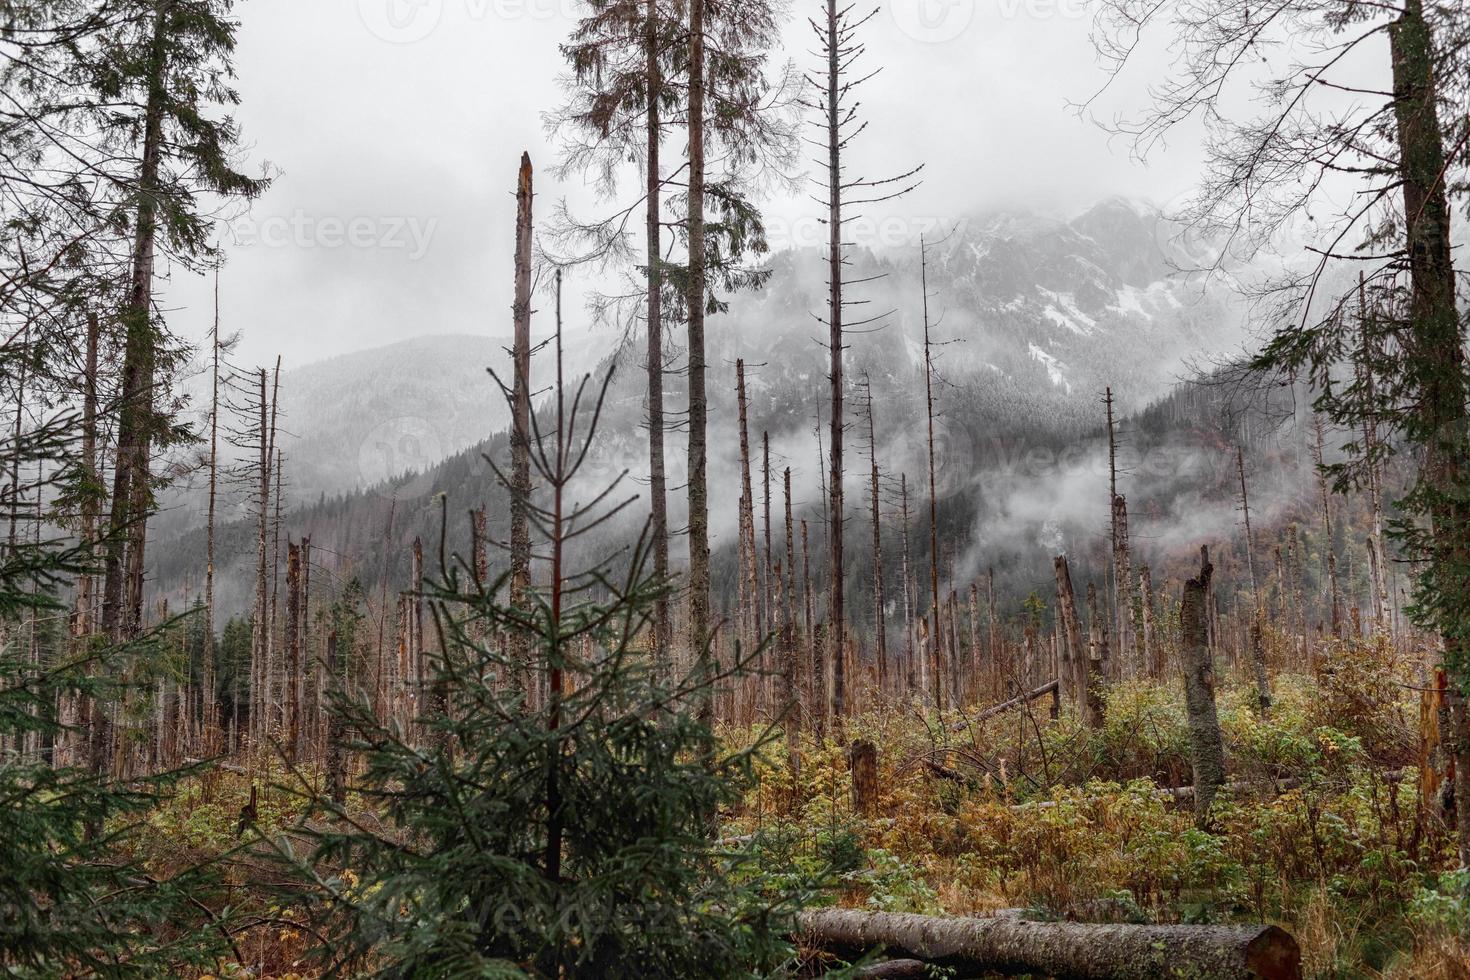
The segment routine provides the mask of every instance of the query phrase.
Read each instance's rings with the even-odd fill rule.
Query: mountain
[[[287,458],[290,488],[297,501],[312,502],[319,496],[361,489],[410,472],[423,471],[508,425],[509,412],[486,368],[504,369],[509,338],[456,334],[412,338],[385,347],[349,353],[283,372],[280,393],[280,445]]]
[[[867,522],[868,398],[876,408],[872,427],[883,479],[885,521],[899,507],[897,475],[907,473],[911,512],[916,519],[928,488],[921,276],[926,279],[936,367],[936,485],[947,560],[961,571],[1045,553],[1096,531],[1107,504],[1098,486],[1103,388],[1113,387],[1121,414],[1139,410],[1169,393],[1192,359],[1233,350],[1244,334],[1244,316],[1228,285],[1179,272],[1210,263],[1212,253],[1148,206],[1114,198],[1073,217],[1000,211],[963,221],[929,247],[922,271],[917,247],[898,253],[853,250],[848,274],[851,330],[847,355],[849,520]],[[504,538],[505,500],[483,456],[506,457],[505,409],[482,368],[505,360],[502,340],[439,336],[337,358],[282,377],[287,481],[303,503],[287,520],[286,535],[309,534],[342,572],[403,585],[412,538],[438,541],[438,493],[446,495],[452,535],[462,533],[466,509],[488,504],[491,537]],[[814,249],[775,254],[766,289],[725,298],[729,310],[709,318],[710,506],[717,581],[730,574],[740,479],[735,382],[736,359],[745,360],[754,478],[760,500],[765,438],[769,441],[773,510],[779,515],[782,471],[791,468],[795,514],[808,520],[820,542],[829,396],[824,336],[825,264]],[[626,469],[628,493],[644,491],[646,444],[642,342],[635,339],[602,362],[614,371],[603,408],[588,487],[614,479]],[[158,584],[179,588],[202,568],[202,535],[195,529],[159,546]],[[251,531],[222,529],[222,574],[242,599],[249,573]],[[684,440],[676,418],[667,440],[672,526],[683,526]],[[685,403],[682,338],[676,326],[668,337],[667,403],[672,413]],[[575,378],[607,348],[578,337],[566,376]],[[543,390],[554,369],[544,350],[533,359],[533,386]],[[863,588],[861,567],[853,576],[854,592]],[[630,530],[609,526],[609,539]]]

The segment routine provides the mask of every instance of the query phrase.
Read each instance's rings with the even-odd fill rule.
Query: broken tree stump
[[[1293,936],[1274,926],[1119,925],[1028,921],[1015,918],[950,918],[899,913],[871,913],[852,910],[826,909],[802,913],[799,922],[806,943],[853,959],[881,946],[887,954],[967,971],[1014,975],[1039,974],[1065,980],[1301,980],[1301,953]]]
[[[876,810],[879,793],[878,758],[877,748],[871,741],[860,740],[852,743],[849,752],[851,772],[852,798],[853,808],[856,813],[864,817],[871,816]]]

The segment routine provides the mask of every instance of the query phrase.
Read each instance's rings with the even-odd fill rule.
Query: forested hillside
[[[302,4],[252,0],[5,0],[0,13],[0,974],[24,978],[682,980],[941,978],[1060,980],[1462,980],[1470,976],[1470,284],[1459,249],[1470,207],[1470,13],[1417,0],[1084,0],[1080,5],[738,0]]]

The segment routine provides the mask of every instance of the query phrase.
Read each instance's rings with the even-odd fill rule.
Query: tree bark
[[[1470,643],[1461,621],[1470,601],[1470,503],[1465,493],[1466,417],[1465,339],[1458,314],[1450,216],[1445,184],[1448,167],[1437,109],[1440,82],[1435,75],[1435,40],[1421,0],[1406,0],[1401,16],[1389,29],[1411,296],[1409,332],[1413,342],[1413,375],[1420,393],[1418,415],[1408,435],[1427,448],[1423,486],[1427,488],[1432,539],[1429,588],[1445,649],[1445,662],[1455,673],[1449,698],[1453,730],[1444,740],[1455,756],[1457,809],[1461,865],[1470,866],[1470,717],[1463,700]]]
[[[1223,742],[1217,714],[1212,654],[1208,644],[1206,599],[1213,570],[1207,548],[1202,550],[1200,576],[1186,581],[1180,614],[1182,638],[1181,649],[1194,778],[1197,820],[1204,825],[1217,787],[1225,782]]]
[[[111,510],[105,555],[102,627],[114,642],[134,635],[141,626],[143,555],[151,490],[149,485],[151,442],[154,428],[155,334],[152,319],[152,292],[157,231],[157,191],[159,187],[166,106],[167,38],[163,7],[155,12],[149,65],[148,93],[143,122],[143,145],[138,176],[136,216],[128,297],[122,315],[125,337]]]
[[[702,681],[711,681],[713,674],[710,623],[710,559],[708,519],[706,359],[705,342],[706,282],[705,175],[705,0],[689,0],[688,102],[687,109],[688,145],[687,230],[689,267],[687,281],[688,410],[687,475],[689,575],[689,645]],[[714,718],[713,691],[706,688],[700,696],[698,715],[702,722],[712,725]]]
[[[1291,936],[1275,926],[1109,925],[1062,922],[1034,922],[1016,918],[946,918],[900,913],[870,913],[851,910],[829,909],[802,913],[798,918],[804,939],[811,944],[852,957],[881,946],[890,956],[915,958],[937,966],[953,967],[963,972],[986,972],[1007,975],[1039,974],[1065,980],[1158,980],[1164,976],[1184,980],[1301,980],[1300,948]]]
[[[533,216],[533,171],[529,154],[523,152],[518,173],[514,268],[513,343],[513,367],[510,496],[510,604],[522,608],[527,601],[530,585],[531,549],[529,519],[531,488],[530,461],[530,353]],[[531,650],[529,637],[518,629],[509,637],[513,667],[528,707],[536,702],[530,667]]]
[[[1071,579],[1069,564],[1065,554],[1054,558],[1054,569],[1057,586],[1058,615],[1062,626],[1061,641],[1064,647],[1059,652],[1059,674],[1064,696],[1080,706],[1084,703],[1086,695],[1086,667],[1081,656],[1081,636],[1074,591]]]
[[[646,0],[645,53],[647,111],[645,121],[647,138],[645,236],[647,271],[647,344],[646,365],[648,392],[650,527],[654,577],[662,584],[669,580],[669,546],[664,428],[662,289],[662,229],[660,152],[661,148],[660,113],[663,84],[659,60],[657,0]],[[671,667],[672,625],[668,594],[661,594],[655,601],[653,613],[652,652],[656,672],[666,678]]]

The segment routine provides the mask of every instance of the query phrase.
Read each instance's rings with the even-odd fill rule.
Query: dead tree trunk
[[[326,769],[329,799],[339,807],[345,803],[346,790],[345,755],[345,731],[341,714],[334,706],[328,714]],[[335,631],[330,631],[326,640],[326,667],[333,699],[342,694],[342,668],[338,661],[337,635]]]
[[[878,753],[876,745],[870,741],[859,740],[852,743],[849,750],[853,812],[862,817],[871,817],[876,810],[879,792]]]
[[[1334,637],[1341,637],[1343,615],[1338,573],[1331,504],[1331,493],[1326,476],[1324,456],[1324,429],[1322,419],[1319,415],[1314,417],[1315,443],[1313,458],[1318,472],[1318,486],[1323,519],[1325,563],[1327,568],[1331,630]]]
[[[906,474],[900,474],[901,498],[902,549],[901,560],[901,583],[903,599],[904,648],[903,653],[906,688],[911,696],[916,690],[915,653],[913,617],[916,603],[913,593],[909,528],[910,524]]]
[[[1101,728],[1104,723],[1104,690],[1108,667],[1108,637],[1107,626],[1100,613],[1095,585],[1089,583],[1087,590],[1087,603],[1089,619],[1089,633],[1088,656],[1084,701],[1084,720],[1088,727]]]
[[[661,116],[663,85],[660,45],[660,13],[657,0],[646,0],[644,64],[646,72],[645,129],[647,143],[645,216],[647,349],[646,360],[649,443],[650,532],[654,579],[663,584],[669,577],[669,546],[666,467],[664,437],[664,369],[662,295],[662,233]],[[662,677],[668,676],[671,664],[672,629],[670,601],[663,592],[655,599],[652,628],[652,657],[656,672]]]
[[[1263,718],[1268,713],[1271,702],[1270,686],[1264,646],[1262,640],[1262,622],[1264,618],[1264,605],[1256,568],[1248,489],[1243,458],[1243,447],[1237,446],[1237,467],[1240,485],[1248,570],[1252,596],[1252,610],[1250,632],[1250,652],[1256,688],[1257,709]]]
[[[1208,548],[1202,548],[1200,576],[1186,581],[1181,608],[1181,646],[1194,778],[1196,815],[1199,822],[1204,825],[1217,787],[1225,782],[1223,743],[1216,709],[1213,661],[1207,638],[1207,597],[1213,569],[1209,561]]]
[[[1129,526],[1126,499],[1118,493],[1117,472],[1117,445],[1113,394],[1109,386],[1105,398],[1109,444],[1110,492],[1113,585],[1114,633],[1117,639],[1116,654],[1117,663],[1111,668],[1114,677],[1131,676],[1137,673],[1137,654],[1135,644],[1134,614]]]
[[[265,658],[268,617],[268,581],[267,550],[271,477],[271,456],[269,440],[267,373],[263,368],[258,371],[258,423],[259,445],[256,543],[257,547],[256,576],[251,643],[251,700],[250,723],[253,740],[258,744],[265,738],[266,684]]]
[[[736,366],[741,488],[739,507],[740,563],[740,593],[743,598],[740,620],[743,645],[747,651],[755,649],[759,627],[758,611],[760,602],[759,593],[758,555],[756,547],[753,490],[750,463],[745,365],[743,359],[737,359]]]
[[[301,558],[299,546],[288,538],[286,567],[287,589],[287,605],[285,629],[286,664],[286,752],[288,760],[294,763],[299,756],[302,729],[302,676],[299,626],[301,615]]]
[[[912,957],[936,966],[956,968],[961,973],[1033,974],[1078,980],[1153,980],[1173,976],[1214,980],[1301,980],[1300,951],[1293,937],[1275,926],[1111,925],[1064,922],[1034,922],[1016,917],[976,918],[944,918],[902,913],[872,913],[853,910],[828,909],[802,913],[798,918],[805,942],[852,958],[880,947],[891,957]]]
[[[884,582],[879,485],[880,476],[876,453],[876,441],[871,384],[865,376],[865,382],[870,464],[870,494],[873,558],[874,640],[879,690],[885,693],[889,690],[889,669],[887,644],[886,599]]]
[[[786,694],[791,701],[786,708],[787,714],[786,726],[788,753],[792,774],[799,773],[800,757],[799,749],[802,718],[801,690],[798,651],[795,632],[795,614],[792,606],[795,590],[795,562],[791,483],[791,471],[788,466],[784,472],[785,560],[776,577],[781,620],[782,668]]]
[[[1053,560],[1057,587],[1057,613],[1062,627],[1061,640],[1063,647],[1059,652],[1059,678],[1062,682],[1063,692],[1067,698],[1080,706],[1084,705],[1086,694],[1086,666],[1081,655],[1081,634],[1069,564],[1065,555],[1059,555]]]
[[[706,81],[705,76],[705,0],[690,0],[687,78],[688,179],[687,188],[687,244],[688,258],[686,307],[687,313],[688,460],[687,477],[689,572],[689,647],[702,681],[713,677],[710,613],[710,558],[708,521],[705,314],[706,309],[705,138]],[[714,723],[712,692],[700,698],[699,719],[708,725]]]
[[[943,711],[942,657],[941,642],[942,627],[940,619],[939,598],[936,470],[934,444],[934,413],[932,348],[927,300],[927,253],[921,237],[921,285],[923,292],[923,318],[929,488],[930,534],[930,578],[933,625],[931,640],[932,695],[936,709]]]
[[[514,269],[512,418],[510,490],[510,604],[522,608],[527,601],[530,584],[531,549],[529,523],[531,487],[530,462],[530,356],[533,201],[533,173],[529,155],[523,152],[517,180]],[[534,693],[530,671],[530,643],[525,631],[513,631],[510,638],[513,669],[528,704],[534,704]]]
[[[1139,575],[1140,606],[1141,616],[1141,649],[1144,667],[1152,677],[1157,678],[1162,672],[1159,647],[1155,635],[1154,600],[1150,569],[1148,565],[1141,565]]]

